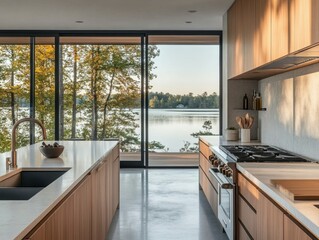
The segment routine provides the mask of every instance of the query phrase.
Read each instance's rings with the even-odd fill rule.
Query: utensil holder
[[[240,133],[241,137],[241,142],[250,142],[250,129],[241,129]]]

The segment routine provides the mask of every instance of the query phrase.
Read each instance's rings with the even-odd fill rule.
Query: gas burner
[[[266,145],[223,145],[219,147],[223,151],[233,160],[237,162],[307,162],[308,160],[302,158],[285,151],[272,146]]]

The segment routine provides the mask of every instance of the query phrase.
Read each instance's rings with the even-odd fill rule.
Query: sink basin
[[[292,200],[319,200],[319,179],[272,179],[271,182],[276,188],[288,198]]]
[[[7,178],[0,182],[0,187],[45,187],[61,176],[67,171],[70,169],[62,169],[60,170],[23,170],[12,176]]]
[[[42,187],[0,187],[0,200],[27,200],[43,189]]]
[[[44,188],[68,171],[70,169],[48,170],[44,170],[23,170],[1,181],[0,182],[0,200],[27,200],[29,199]]]

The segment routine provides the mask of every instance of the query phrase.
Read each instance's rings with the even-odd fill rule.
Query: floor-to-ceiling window
[[[127,34],[114,34],[107,33],[96,36],[91,32],[88,36],[77,33],[72,36],[72,31],[62,36],[57,32],[22,37],[0,37],[0,59],[1,123],[4,129],[0,134],[0,152],[10,151],[10,145],[12,124],[18,119],[25,117],[35,117],[41,120],[47,129],[48,140],[94,140],[121,139],[121,160],[123,165],[136,167],[147,166],[196,166],[198,162],[197,136],[203,134],[220,134],[219,102],[220,60],[220,33],[214,35],[161,35],[142,33]],[[42,139],[38,128],[26,123],[19,128],[18,139],[20,146]]]
[[[219,135],[220,130],[219,119],[220,51],[219,36],[199,36],[171,35],[150,35],[148,41],[149,45],[149,49],[156,47],[159,52],[158,57],[154,59],[153,63],[156,67],[152,74],[149,74],[148,89],[148,160],[149,166],[198,166],[198,135]]]

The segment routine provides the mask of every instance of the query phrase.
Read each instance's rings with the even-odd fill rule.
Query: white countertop
[[[199,138],[208,145],[210,146],[219,145],[257,145],[261,144],[260,141],[256,140],[251,140],[250,142],[246,143],[241,142],[240,140],[236,141],[229,141],[225,140],[223,136],[200,136]]]
[[[28,200],[10,201],[0,201],[0,239],[21,239],[66,195],[70,192],[75,185],[80,182],[83,177],[93,169],[95,165],[115,147],[118,141],[58,141],[59,144],[64,145],[64,151],[59,158],[51,159],[47,159],[40,153],[39,149],[40,143],[18,149],[17,156],[18,169],[7,171],[5,164],[5,158],[10,156],[11,152],[0,154],[0,181],[4,174],[12,174],[24,168],[51,168],[55,169],[64,168],[70,168],[66,173]]]
[[[313,205],[319,205],[319,201],[293,201],[289,199],[276,188],[270,181],[272,179],[319,179],[319,163],[238,163],[236,168],[241,172],[265,193],[286,211],[317,237],[319,240],[319,209]]]

